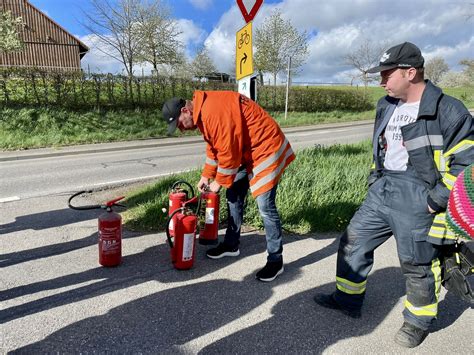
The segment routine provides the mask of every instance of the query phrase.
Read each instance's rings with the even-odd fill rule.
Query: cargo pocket
[[[434,245],[428,242],[427,243],[428,233],[431,226],[425,226],[427,227],[417,228],[412,230],[413,244],[413,263],[416,265],[423,265],[430,264],[432,260],[436,257],[438,252]]]

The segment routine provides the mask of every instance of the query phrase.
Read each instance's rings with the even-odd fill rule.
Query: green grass
[[[0,150],[13,150],[83,144],[130,140],[161,137],[166,137],[167,126],[161,119],[161,112],[157,110],[111,111],[88,111],[80,112],[63,109],[45,108],[38,109],[26,108],[21,109],[8,108],[0,110]],[[283,113],[275,113],[274,116],[283,127],[335,122],[345,122],[373,117],[373,113],[369,112],[356,113],[336,111],[332,112],[316,113],[289,112],[286,121]],[[178,131],[177,136],[184,135],[198,135],[198,131],[183,134]]]
[[[166,136],[166,125],[161,119],[161,111],[156,109],[146,109],[106,111],[88,110],[79,111],[56,108],[2,108],[0,112],[0,150],[13,150],[95,143],[162,137]],[[271,112],[272,115],[282,127],[300,126],[327,123],[347,122],[374,118],[375,110],[359,112],[335,111],[325,112],[289,112],[285,120],[283,112]],[[445,92],[461,100],[469,108],[474,108],[474,88],[447,88]],[[362,91],[370,96],[370,101],[375,105],[379,98],[384,95],[384,90],[379,87],[330,87],[338,89]],[[187,132],[186,135],[195,135],[199,132]]]
[[[339,145],[306,149],[298,152],[295,160],[286,171],[278,187],[277,204],[282,221],[282,226],[286,231],[299,234],[321,231],[340,231],[345,228],[356,209],[364,199],[367,190],[366,183],[371,156],[371,144],[367,141],[362,143],[349,145]],[[163,231],[167,218],[167,214],[162,212],[162,208],[168,208],[168,193],[173,182],[183,179],[195,186],[199,180],[200,170],[194,170],[186,173],[165,178],[153,184],[132,193],[126,199],[128,210],[123,214],[126,227],[131,229],[145,231]],[[254,198],[249,195],[244,220],[245,224],[259,228],[263,227]],[[221,191],[221,202],[220,221],[226,222],[225,191]]]

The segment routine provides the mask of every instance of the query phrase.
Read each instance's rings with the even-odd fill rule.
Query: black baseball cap
[[[163,120],[168,123],[168,135],[173,134],[177,127],[178,122],[178,118],[181,113],[181,108],[185,106],[186,100],[174,97],[165,102],[162,109]]]
[[[424,59],[419,48],[415,45],[409,42],[405,42],[389,49],[383,54],[381,58],[378,66],[371,68],[366,71],[368,73],[375,73],[396,68],[422,68],[424,64]]]

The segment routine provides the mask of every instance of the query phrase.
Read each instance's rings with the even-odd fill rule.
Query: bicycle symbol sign
[[[236,33],[236,80],[240,80],[242,78],[253,74],[253,62],[252,39],[252,22],[250,22],[246,25]]]
[[[241,35],[239,40],[238,41],[238,49],[241,49],[244,44],[246,44],[246,45],[250,43],[250,36],[247,32],[247,30],[245,30]]]

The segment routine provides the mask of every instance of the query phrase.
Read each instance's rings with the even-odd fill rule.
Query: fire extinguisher
[[[220,197],[218,193],[208,191],[201,194],[201,205],[204,212],[204,225],[203,229],[199,233],[199,243],[205,245],[210,245],[218,243],[218,236],[219,214],[219,207]]]
[[[188,182],[180,180],[175,182],[172,186],[169,196],[169,205],[168,216],[171,216],[173,212],[181,208],[184,202],[194,197],[194,191],[192,187]],[[177,216],[175,216],[170,220],[169,227],[169,232],[171,237],[174,237],[175,233],[175,228]],[[181,185],[186,185],[189,189],[192,195],[188,196],[188,191],[182,188]]]
[[[166,232],[167,238],[170,248],[171,259],[175,268],[179,270],[184,270],[192,268],[195,260],[195,246],[197,223],[198,217],[188,205],[198,202],[198,197],[194,197],[187,201],[181,202],[181,206],[170,214],[166,226]],[[170,230],[171,223],[174,223],[174,235],[171,235]]]
[[[73,209],[78,210],[103,209],[107,210],[98,217],[98,232],[99,238],[98,242],[99,250],[99,264],[103,266],[110,267],[116,266],[121,263],[122,255],[122,219],[120,215],[112,210],[112,206],[119,206],[124,207],[126,206],[116,203],[126,197],[122,196],[109,201],[102,205],[73,206],[71,202],[76,197],[85,193],[90,193],[93,191],[81,191],[71,196],[68,201],[68,206]]]

